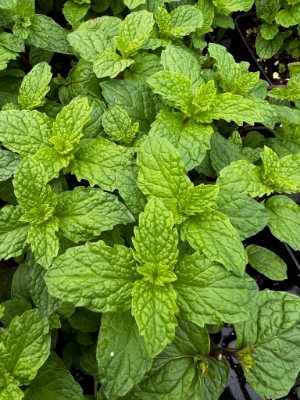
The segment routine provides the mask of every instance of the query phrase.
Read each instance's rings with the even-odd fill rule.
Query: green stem
[[[31,70],[33,67],[29,61],[25,56],[24,53],[19,53],[19,54],[21,58],[21,59],[26,66]]]
[[[98,390],[98,382],[95,378],[94,381],[94,396],[96,400],[97,400]]]

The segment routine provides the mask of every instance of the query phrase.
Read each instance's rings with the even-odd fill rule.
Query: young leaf
[[[247,246],[246,250],[247,252],[249,262],[252,267],[269,278],[273,280],[283,280],[287,279],[287,266],[283,260],[271,251],[263,247],[252,244],[252,245]]]
[[[166,346],[172,342],[175,334],[175,326],[178,324],[174,314],[178,311],[175,300],[176,300],[176,294],[171,284],[166,282],[162,285],[156,285],[143,279],[135,282],[132,292],[132,313],[134,316],[139,329],[139,333],[143,336],[149,354],[152,358],[158,355]]]
[[[1,111],[0,116],[0,140],[3,142],[4,146],[15,152],[19,153],[21,157],[25,157],[30,154],[33,155],[40,149],[49,145],[49,139],[52,135],[52,120],[44,114],[34,111],[30,111],[24,110],[20,111],[14,110],[9,110],[7,111]]]
[[[140,52],[134,57],[134,63],[131,65],[129,70],[125,70],[124,75],[125,79],[136,81],[140,81],[141,83],[145,84],[146,80],[151,76],[163,69],[160,63],[160,58],[153,54]]]
[[[1,344],[0,348],[1,362],[4,368],[23,385],[28,385],[31,380],[35,377],[39,369],[45,362],[50,352],[50,339],[48,319],[36,309],[25,312],[22,316],[15,317],[1,337]]]
[[[87,242],[85,246],[80,246],[68,249],[65,253],[57,258],[45,276],[45,281],[48,287],[49,293],[55,297],[73,304],[77,307],[83,306],[90,310],[97,312],[106,312],[129,309],[131,305],[131,293],[134,283],[139,277],[139,275],[136,270],[136,264],[131,249],[120,246],[108,247],[101,241],[93,243]]]
[[[48,178],[45,172],[43,165],[36,162],[34,158],[27,157],[20,163],[15,172],[15,177],[13,182],[16,196],[24,214],[21,220],[36,223],[41,223],[47,221],[53,214],[57,201],[57,196],[52,192],[51,187],[47,184]]]
[[[66,19],[70,24],[72,26],[75,28],[79,25],[79,21],[80,21],[85,17],[89,10],[91,5],[86,3],[82,4],[78,4],[72,0],[68,0],[64,5],[63,9],[62,11]]]
[[[97,358],[99,371],[99,375],[104,392],[107,398],[114,400],[126,394],[135,385],[139,383],[145,373],[151,368],[152,360],[148,354],[143,338],[139,334],[138,328],[134,319],[131,315],[130,311],[125,312],[107,313],[102,316],[99,340],[97,346]]]
[[[48,85],[52,77],[51,68],[46,62],[42,62],[33,67],[32,69],[24,78],[21,85],[18,99],[18,103],[22,106],[22,108],[31,110],[39,106],[44,104],[45,100],[44,98],[50,89]]]
[[[170,112],[164,109],[158,113],[149,133],[149,136],[155,136],[167,139],[179,152],[186,167],[186,171],[193,169],[195,166],[200,165],[206,155],[206,151],[210,148],[210,141],[213,131],[211,126],[202,124],[198,124],[193,120],[191,119],[185,123],[183,113],[175,112]]]
[[[60,358],[55,353],[51,353],[44,365],[40,368],[36,377],[35,378],[26,389],[24,395],[24,400],[39,400],[42,398],[46,400],[50,399],[61,400],[67,400],[71,398],[74,400],[84,400],[81,387],[74,379]]]
[[[111,50],[106,50],[101,52],[99,56],[94,60],[93,70],[98,78],[108,77],[113,78],[115,77],[126,68],[133,64],[135,60],[129,59],[124,59],[118,54]]]
[[[154,24],[153,14],[143,10],[129,14],[124,20],[121,24],[119,35],[115,37],[115,41],[118,49],[121,53],[123,58],[126,59],[131,55],[135,55],[138,49],[142,47],[142,46],[148,38]]]
[[[184,241],[188,241],[195,250],[202,251],[211,262],[219,262],[224,265],[228,271],[232,271],[239,276],[243,276],[247,262],[247,256],[237,232],[231,224],[227,216],[217,211],[208,208],[202,213],[194,216],[190,216],[188,220],[183,223],[181,227],[181,236]]]
[[[198,60],[196,56],[192,53],[186,50],[181,47],[169,44],[166,48],[161,54],[161,63],[165,70],[175,72],[185,76],[190,80],[191,84],[191,92],[196,93],[200,86],[200,85],[204,83],[204,79],[201,75],[201,68]]]
[[[175,221],[181,218],[179,215],[179,201],[193,185],[185,174],[185,167],[181,159],[180,155],[170,143],[166,139],[153,137],[144,141],[139,150],[138,157],[139,175],[138,180],[138,184],[142,191],[147,196],[154,196],[159,197],[170,210],[175,213]]]
[[[116,224],[124,224],[134,222],[134,220],[130,213],[124,205],[118,201],[116,197],[99,189],[78,187],[71,191],[65,191],[58,196],[58,203],[55,211],[55,215],[59,221],[59,229],[60,233],[75,243],[82,241],[90,240],[98,236],[105,230],[111,230]]]
[[[183,112],[189,115],[191,106],[192,99],[191,84],[190,80],[185,76],[181,74],[176,72],[166,71],[160,71],[149,78],[147,81],[149,85],[153,87],[155,93],[161,94],[169,105],[178,108]]]
[[[259,295],[257,302],[257,308],[253,311],[250,319],[234,325],[237,333],[237,345],[239,349],[238,357],[244,369],[245,377],[263,399],[266,399],[286,395],[295,381],[300,365],[299,321],[300,315],[299,310],[300,302],[297,296],[282,292],[262,291]]]
[[[292,200],[285,196],[274,196],[267,200],[265,206],[269,213],[269,218],[268,225],[273,235],[281,241],[288,243],[294,250],[300,250],[300,241],[299,237],[300,225],[300,209],[298,205]]]
[[[158,272],[156,268],[163,265],[172,270],[178,254],[177,246],[178,242],[178,234],[176,229],[173,229],[174,222],[172,213],[168,210],[160,200],[156,198],[153,198],[149,200],[144,212],[140,214],[139,222],[139,226],[135,228],[133,242],[135,249],[134,257],[142,266],[147,265],[151,266],[153,282],[154,284],[159,277]]]
[[[90,119],[89,114],[91,110],[87,98],[83,98],[72,102],[68,105],[64,107],[57,117],[53,125],[53,135],[49,141],[54,144],[54,146],[58,153],[62,155],[66,155],[74,150],[79,143],[80,139],[83,135],[82,131],[83,127]]]
[[[146,83],[136,82],[129,80],[119,80],[115,81],[107,81],[100,84],[103,90],[102,94],[110,107],[117,105],[126,111],[133,122],[138,122],[140,131],[147,134],[149,133],[151,123],[155,120],[156,115],[163,106],[160,96],[154,94],[151,88]]]
[[[230,323],[248,319],[255,304],[254,300],[257,296],[258,288],[254,280],[246,275],[240,277],[231,272],[228,272],[222,265],[209,261],[204,255],[197,253],[190,256],[185,256],[174,269],[178,279],[173,284],[175,290],[177,294],[177,303],[180,311],[180,315],[185,319],[203,327],[207,324],[217,324],[223,321]],[[227,306],[230,301],[230,311]],[[189,300],[193,298],[193,303]]]
[[[1,382],[0,393],[0,399],[3,400],[9,399],[14,400],[22,400],[24,396],[24,392],[18,387],[19,382],[12,377],[5,369],[5,368],[0,365],[0,378]]]
[[[113,140],[115,140],[125,145],[130,145],[138,131],[138,122],[131,126],[131,121],[126,111],[121,108],[117,106],[114,106],[105,111],[102,118],[102,124],[107,135]]]

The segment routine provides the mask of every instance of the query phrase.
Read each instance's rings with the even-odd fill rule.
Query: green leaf
[[[71,33],[67,37],[68,41],[72,47],[83,59],[87,61],[92,62],[97,58],[99,54],[106,50],[114,50],[115,46],[113,40],[105,33],[101,30],[97,30],[93,27],[88,25],[82,25],[80,29],[78,29]]]
[[[175,302],[176,298],[176,294],[170,283],[166,282],[162,286],[153,284],[143,279],[135,282],[132,292],[132,314],[135,318],[137,324],[139,328],[139,333],[143,336],[148,352],[151,357],[155,357],[169,344],[173,341],[175,334],[175,326],[178,324],[174,314],[179,311]]]
[[[162,69],[160,62],[160,58],[153,54],[139,52],[134,58],[134,62],[131,66],[130,69],[125,71],[124,74],[125,78],[129,80],[139,81],[143,83],[151,76]]]
[[[17,154],[11,152],[6,150],[0,149],[0,181],[4,181],[10,178],[13,174],[15,170],[21,159],[20,158]]]
[[[210,148],[210,141],[213,131],[212,127],[210,125],[198,124],[193,120],[191,119],[186,122],[184,120],[184,116],[180,113],[170,112],[163,108],[158,114],[152,126],[148,136],[154,136],[167,139],[179,152],[184,163],[186,171],[193,169],[195,166],[200,165],[206,155],[206,151]]]
[[[169,31],[171,35],[177,37],[181,37],[186,36],[195,31],[202,26],[203,21],[202,12],[197,8],[193,6],[189,5],[184,5],[176,8],[170,13],[171,21],[170,31]]]
[[[54,312],[61,306],[61,301],[49,295],[47,287],[45,283],[44,278],[46,271],[41,265],[37,264],[33,257],[31,253],[28,254],[25,263],[27,270],[28,278],[27,276],[28,289],[30,293],[31,298],[35,306],[43,313],[49,316]]]
[[[299,311],[300,302],[297,296],[282,292],[264,291],[259,294],[257,302],[257,308],[253,311],[250,319],[243,323],[236,324],[235,327],[237,334],[237,345],[239,349],[238,357],[243,367],[246,379],[263,399],[285,396],[294,384],[300,366],[299,341],[299,320],[300,316]]]
[[[82,332],[95,332],[99,330],[100,324],[101,316],[99,313],[95,313],[91,311],[84,308],[82,308],[78,307],[72,315],[68,320],[70,324],[73,328]]]
[[[6,32],[2,32],[1,34],[0,32],[0,45],[13,52],[22,52],[25,50],[24,45],[24,43],[16,38],[14,35]]]
[[[172,344],[167,346],[165,350],[157,357],[153,361],[151,370],[146,374],[145,378],[135,390],[135,392],[139,399],[145,400],[155,396],[160,399],[164,400],[185,397],[190,387],[195,376],[201,381],[200,385],[194,395],[201,395],[202,384],[201,362],[203,359],[200,355],[206,355],[209,351],[209,337],[205,328],[201,328],[192,323],[179,319],[176,329],[176,335]],[[200,359],[199,363],[196,361]]]
[[[105,50],[94,60],[93,70],[98,78],[108,77],[113,78],[115,77],[126,68],[133,64],[135,60],[129,59],[124,59],[119,55],[115,52],[111,50]]]
[[[163,264],[171,269],[176,261],[178,253],[177,247],[178,239],[178,234],[175,228],[173,229],[174,222],[172,213],[166,209],[163,203],[158,198],[152,198],[147,205],[144,212],[140,215],[139,222],[139,226],[135,228],[135,238],[132,240],[135,247],[135,257],[142,265],[150,263],[154,267]]]
[[[113,400],[125,395],[133,386],[139,383],[143,376],[151,367],[152,360],[148,354],[144,341],[139,334],[137,326],[134,319],[131,315],[130,311],[125,312],[109,313],[103,315],[101,323],[101,327],[99,339],[97,346],[97,356],[100,380],[106,397]]]
[[[181,47],[169,44],[161,54],[161,63],[165,70],[175,72],[185,76],[190,80],[191,84],[191,89],[193,93],[196,93],[202,83],[204,83],[203,77],[201,75],[201,70],[199,62],[197,58],[193,53],[188,51]]]
[[[211,262],[218,262],[224,265],[228,271],[232,271],[239,276],[243,276],[247,262],[247,256],[237,232],[231,224],[227,216],[217,211],[208,208],[202,213],[194,216],[190,216],[188,220],[184,222],[181,228],[181,236],[184,241],[188,241],[192,247],[197,250],[202,251]]]
[[[42,399],[47,400],[67,400],[71,398],[74,400],[84,400],[81,387],[74,379],[60,358],[55,353],[51,353],[44,365],[40,368],[36,377],[25,391],[24,396],[24,400],[38,400]]]
[[[41,223],[37,224],[32,224],[28,231],[28,236],[27,240],[29,244],[30,243],[32,251],[37,262],[45,268],[49,268],[52,262],[53,258],[57,256],[59,249],[59,240],[56,234],[59,228],[58,223],[58,219],[54,217],[50,217],[49,219]]]
[[[18,381],[16,381],[0,364],[0,376],[1,382],[0,395],[0,399],[3,400],[9,399],[12,400],[22,400],[24,395],[23,391],[19,388],[18,387]]]
[[[14,299],[3,302],[4,312],[2,316],[1,317],[1,321],[5,329],[9,325],[12,320],[17,316],[21,316],[25,311],[33,309],[32,308],[31,303],[28,301],[22,298],[14,298]]]
[[[235,161],[246,159],[245,155],[243,154],[241,149],[218,133],[216,132],[212,135],[211,142],[211,148],[210,155],[212,166],[218,174],[224,168],[228,165]]]
[[[271,251],[265,248],[253,244],[246,247],[249,262],[252,267],[269,278],[273,280],[283,280],[287,279],[287,266],[283,260]]]
[[[201,369],[196,370],[196,373],[187,393],[186,398],[188,400],[204,400],[209,399],[214,400],[218,400],[220,396],[223,392],[227,384],[229,372],[229,368],[227,362],[224,360],[220,361],[213,358],[209,358],[208,360],[202,361]],[[201,393],[201,397],[199,399],[198,394]]]
[[[0,301],[2,302],[10,299],[13,297],[12,292],[12,280],[17,270],[17,269],[21,267],[19,265],[18,268],[2,268],[0,271]]]
[[[216,95],[208,110],[196,115],[197,121],[207,123],[211,123],[214,119],[219,120],[219,119],[224,120],[228,122],[234,121],[239,125],[243,125],[243,122],[246,122],[253,126],[256,122],[263,122],[264,120],[255,104],[252,100],[246,99],[239,95],[234,94],[230,93],[224,93],[222,94]]]
[[[130,145],[135,137],[138,131],[138,122],[131,126],[131,121],[126,111],[116,105],[106,110],[103,115],[102,120],[102,125],[107,135],[113,140],[125,145]]]
[[[145,4],[145,0],[125,0],[124,3],[129,9],[133,9],[137,7],[141,4]]]
[[[30,47],[29,56],[29,62],[34,66],[42,62],[44,62],[48,63],[52,60],[53,54],[54,53],[47,50],[42,49],[33,47]]]
[[[140,132],[147,134],[149,133],[151,123],[154,121],[157,114],[164,106],[159,96],[154,94],[151,88],[147,84],[143,84],[140,82],[135,82],[131,80],[119,80],[115,81],[107,81],[100,84],[103,90],[102,94],[110,107],[117,105],[126,111],[133,122],[138,122]]]
[[[254,301],[257,295],[258,288],[254,280],[246,275],[242,276],[238,276],[233,273],[228,271],[221,265],[210,261],[203,255],[198,253],[184,257],[174,269],[178,279],[173,284],[175,290],[177,294],[177,303],[181,316],[185,319],[203,327],[207,324],[218,324],[224,322],[232,323],[245,320],[250,317],[251,311],[255,305]],[[230,301],[230,309],[227,308]],[[193,297],[193,302],[189,301]]]
[[[69,23],[72,26],[76,28],[79,24],[79,20],[80,21],[85,17],[89,10],[91,5],[89,4],[78,4],[72,0],[68,0],[64,5],[62,11],[66,19]]]
[[[274,37],[279,31],[278,26],[276,22],[274,22],[270,24],[266,22],[263,22],[261,26],[261,30],[260,31],[262,38],[266,40],[270,40],[274,38]]]
[[[22,255],[26,250],[28,246],[27,241],[28,228],[29,228],[28,224],[20,221],[20,219],[23,214],[20,206],[7,205],[0,210],[0,250],[1,258],[8,259],[12,257],[16,257]]]
[[[39,369],[45,363],[50,351],[50,339],[48,319],[36,309],[25,312],[21,317],[15,317],[2,336],[0,349],[1,363],[7,371],[23,385],[27,385],[36,375]]]
[[[34,0],[30,0],[26,1],[22,0],[1,0],[0,3],[0,7],[6,10],[12,11],[14,13],[20,16],[29,18],[34,14],[35,10],[35,5]]]
[[[43,165],[36,162],[34,158],[27,157],[19,164],[15,172],[15,177],[13,182],[16,196],[24,214],[21,220],[36,223],[41,223],[47,221],[53,214],[57,201],[57,196],[52,191],[50,185],[47,184],[48,179]]]
[[[206,208],[212,206],[215,202],[219,189],[219,187],[215,185],[207,185],[201,184],[197,186],[190,189],[185,196],[181,199],[180,204],[183,213],[187,215],[193,215],[197,213],[205,211]]]
[[[69,163],[75,157],[71,154],[59,154],[54,147],[42,147],[33,157],[37,164],[41,163],[43,166],[49,182],[52,178],[58,178],[60,170],[67,167]]]
[[[0,71],[3,70],[5,70],[7,68],[7,64],[12,60],[16,60],[18,55],[15,53],[11,51],[4,48],[5,47],[0,47]]]
[[[298,75],[294,75],[296,76],[291,77],[286,86],[282,88],[275,88],[268,92],[268,96],[279,99],[284,100],[292,101],[299,100],[300,98],[300,79]]]
[[[149,36],[154,24],[153,14],[143,10],[128,14],[121,24],[119,35],[115,37],[115,41],[118,49],[122,55],[124,59],[128,58],[130,55],[134,55],[137,51],[145,43]]]
[[[69,167],[73,174],[75,174],[78,180],[84,179],[88,180],[91,186],[97,185],[105,190],[112,191],[118,188],[121,179],[127,167],[130,167],[132,160],[129,151],[125,148],[103,138],[99,137],[95,139],[85,139],[80,141],[79,148],[75,155],[75,159],[71,163]]]
[[[263,38],[261,33],[259,33],[256,39],[255,43],[256,51],[258,55],[261,59],[268,59],[275,55],[281,47],[283,43],[285,36],[283,32],[278,32],[272,39],[268,40],[267,40]]]
[[[25,109],[33,109],[39,106],[44,104],[45,101],[44,98],[50,89],[48,85],[52,77],[51,68],[46,62],[42,62],[33,67],[32,69],[24,78],[20,88],[20,93],[18,99],[19,104]]]
[[[103,231],[112,229],[116,224],[125,224],[135,221],[124,204],[120,203],[116,197],[99,189],[92,188],[77,187],[71,191],[65,191],[58,196],[58,203],[55,211],[55,215],[59,220],[59,232],[70,240],[76,243],[83,241],[90,240],[100,235]]]
[[[265,204],[270,216],[269,218],[268,225],[273,235],[281,241],[288,243],[294,250],[300,250],[300,242],[298,233],[300,228],[300,209],[298,205],[292,200],[285,196],[274,196],[267,200]]]
[[[220,171],[220,175],[217,180],[217,184],[223,189],[231,190],[235,192],[242,193],[248,195],[253,198],[258,196],[260,197],[265,194],[269,194],[273,191],[271,189],[262,183],[262,180],[260,168],[245,160],[241,160],[239,161],[233,162],[228,166],[224,168]]]
[[[155,93],[157,93],[161,95],[169,105],[179,109],[185,113],[189,114],[192,100],[191,83],[189,79],[185,76],[181,74],[176,72],[166,71],[161,71],[150,77],[147,81],[149,85],[153,87]]]
[[[235,61],[233,57],[226,49],[226,48],[218,44],[210,43],[208,48],[210,57],[214,58],[217,71],[217,75],[220,81],[220,84],[224,91],[230,91],[236,80],[239,76],[240,71],[239,70],[239,65]]]
[[[215,84],[213,80],[211,80],[206,83],[202,84],[197,92],[194,97],[192,103],[197,112],[205,111],[209,109],[215,98],[216,92]]]
[[[134,283],[139,277],[136,268],[136,264],[131,249],[117,245],[112,248],[107,246],[101,241],[94,243],[87,242],[85,246],[80,246],[68,249],[65,253],[57,258],[45,276],[45,281],[48,287],[49,293],[55,297],[73,304],[77,307],[83,306],[90,310],[97,312],[105,312],[116,311],[119,309],[129,309],[131,304],[131,293]]]
[[[56,119],[53,125],[53,135],[49,141],[54,144],[54,148],[56,149],[59,154],[64,155],[68,154],[76,149],[77,151],[77,146],[79,143],[80,139],[83,135],[82,131],[83,127],[90,119],[89,114],[91,110],[87,98],[83,98],[72,102],[68,105],[63,108],[61,112],[57,115]]]
[[[30,26],[27,31],[28,36],[27,37],[27,42],[31,44],[33,46],[44,49],[48,46],[49,46],[50,42],[47,30],[46,31],[42,18],[41,20],[38,14],[32,17],[30,21]]]
[[[240,236],[241,240],[243,240],[256,234],[262,230],[266,226],[269,219],[269,215],[264,206],[260,203],[252,199],[245,194],[226,189],[227,188],[221,188],[217,197],[215,203],[212,207],[218,211],[228,216],[231,223],[238,232]]]
[[[137,163],[139,167],[138,185],[146,196],[154,196],[159,197],[170,210],[176,214],[174,219],[180,218],[177,214],[180,212],[179,207],[179,201],[187,192],[193,186],[189,179],[185,174],[185,167],[178,152],[166,139],[153,137],[144,141],[139,150]]]
[[[45,15],[40,14],[36,14],[32,20],[32,24],[30,28],[31,30],[37,25],[36,31],[40,34],[41,30],[41,23],[43,26],[43,31],[47,32],[49,44],[43,49],[57,53],[68,54],[72,54],[71,49],[67,40],[67,34],[65,30],[51,18]]]
[[[83,59],[80,59],[75,67],[71,69],[65,81],[60,81],[61,86],[59,88],[59,93],[58,91],[59,98],[62,104],[69,104],[72,99],[80,95],[86,95],[88,92],[89,84],[97,85],[98,81],[93,71],[91,64]],[[89,102],[91,107],[92,107],[91,101]]]
[[[277,24],[286,28],[288,28],[294,25],[297,25],[298,21],[294,19],[291,13],[288,9],[282,9],[276,14],[275,19],[275,20]]]
[[[35,111],[30,111],[24,110],[20,111],[14,110],[9,110],[7,111],[1,111],[0,116],[0,140],[3,142],[4,146],[15,152],[19,153],[21,157],[25,157],[30,154],[35,154],[40,149],[49,145],[49,139],[52,134],[52,120],[45,115]]]

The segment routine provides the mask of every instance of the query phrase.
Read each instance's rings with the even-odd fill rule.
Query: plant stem
[[[19,53],[20,56],[24,64],[31,70],[33,67],[31,63],[29,61],[25,56],[24,53]]]
[[[267,86],[267,89],[268,91],[273,89],[276,88],[284,88],[287,86],[285,85],[269,85],[271,86]]]
[[[95,378],[94,381],[94,396],[96,400],[97,400],[98,388],[98,382]]]

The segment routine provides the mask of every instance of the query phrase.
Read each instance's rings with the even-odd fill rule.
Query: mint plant
[[[289,392],[300,369],[300,297],[280,291],[260,291],[256,282],[249,274],[247,264],[270,279],[280,281],[287,279],[287,266],[283,259],[266,247],[245,241],[265,229],[295,250],[299,250],[300,208],[292,199],[285,195],[300,192],[299,76],[296,72],[285,87],[269,89],[257,72],[248,72],[248,62],[236,63],[223,46],[210,43],[204,53],[204,34],[213,27],[228,28],[232,11],[251,8],[253,1],[227,1],[171,2],[159,0],[53,1],[0,0],[0,52],[2,56],[0,76],[0,256],[0,399],[110,400],[125,399],[218,399],[227,384],[229,372],[226,356],[230,354],[240,362],[247,380],[263,399],[282,397]],[[236,347],[229,349],[216,346],[212,335],[221,331],[226,324],[232,325],[237,335]],[[82,374],[83,384],[75,380],[76,374]]]
[[[255,2],[257,15],[262,22],[260,31],[255,42],[256,51],[259,57],[263,59],[268,59],[280,52],[285,51],[294,59],[298,59],[300,55],[299,26],[299,18],[300,6],[298,1],[283,1],[265,2],[261,0],[256,0]]]

